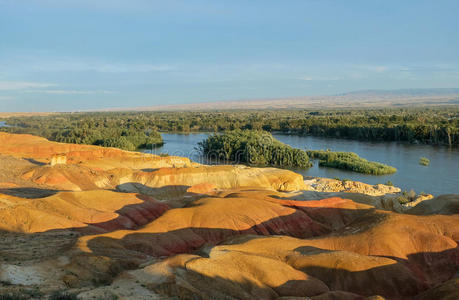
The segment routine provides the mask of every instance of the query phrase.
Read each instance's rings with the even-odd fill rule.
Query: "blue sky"
[[[0,0],[0,111],[63,111],[115,107],[126,107],[227,100],[333,94],[357,90],[415,88],[459,87],[459,1],[387,0],[334,0],[285,0],[225,0],[164,0]]]

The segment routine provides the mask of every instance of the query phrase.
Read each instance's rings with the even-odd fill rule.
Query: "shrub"
[[[74,300],[78,299],[76,293],[70,293],[66,291],[56,291],[52,293],[49,298],[51,300]]]
[[[414,190],[412,188],[407,194],[407,195],[410,200],[414,200],[416,196],[416,194]]]
[[[38,288],[21,288],[17,290],[7,290],[1,291],[1,287],[0,289],[0,300],[16,300],[37,299],[41,299],[43,295]]]
[[[424,166],[428,166],[430,165],[430,161],[429,159],[425,157],[421,157],[419,160],[419,164]]]
[[[405,191],[407,190],[402,191],[402,195],[396,198],[398,199],[400,203],[407,203],[412,201],[415,200],[416,196],[417,196],[416,192],[412,189],[409,191]]]
[[[406,196],[400,195],[402,196],[399,196],[396,198],[399,203],[401,204],[405,204],[410,202],[410,201]]]
[[[129,141],[126,137],[122,136],[121,137],[115,138],[110,138],[102,140],[101,141],[100,145],[106,147],[113,147],[132,151],[136,149],[136,148],[133,143]]]

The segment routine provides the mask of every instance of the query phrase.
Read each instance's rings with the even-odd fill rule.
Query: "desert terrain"
[[[52,142],[35,135],[0,133],[0,299],[455,299],[459,298],[459,215],[459,195],[444,195],[419,199],[409,205],[402,205],[395,199],[400,188],[320,178],[307,178],[288,170],[239,166],[210,166],[197,164],[186,158],[170,156],[165,157],[110,148]]]
[[[199,111],[220,110],[281,109],[351,109],[374,108],[390,108],[397,107],[401,108],[414,107],[453,106],[459,104],[459,89],[403,89],[399,90],[369,90],[357,91],[333,95],[325,95],[294,97],[272,98],[262,99],[228,100],[192,103],[186,103],[163,105],[136,107],[113,108],[103,109],[105,111]]]

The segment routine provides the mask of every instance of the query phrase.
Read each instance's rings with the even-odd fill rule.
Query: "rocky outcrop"
[[[90,168],[107,170],[120,167],[139,170],[147,168],[178,167],[191,166],[193,165],[188,158],[177,157],[173,156],[165,157],[137,152],[124,151],[116,148],[109,148],[87,145],[81,145],[53,142],[49,141],[44,138],[26,134],[12,134],[0,132],[0,153],[3,155],[10,155],[19,158],[25,158],[32,159],[39,163],[50,164],[54,157],[59,156],[61,157],[66,156],[66,164],[76,164],[85,165]]]
[[[67,158],[65,154],[56,154],[51,157],[50,165],[52,166],[60,164],[66,164],[67,162]]]
[[[244,187],[258,187],[284,191],[291,191],[303,189],[304,185],[302,176],[291,171],[272,168],[251,168],[243,166],[208,166],[192,163],[189,159],[171,156],[161,157],[156,155],[125,151],[113,148],[107,148],[85,145],[79,145],[50,142],[43,138],[27,135],[9,134],[0,132],[0,150],[1,156],[10,155],[17,160],[26,159],[34,162],[27,168],[20,168],[25,171],[19,176],[21,180],[29,182],[33,186],[40,186],[51,189],[77,191],[100,189],[117,189],[128,192],[141,192],[149,195],[170,198],[171,193],[175,198],[183,196],[189,187],[205,183],[213,185],[219,189],[228,189]]]
[[[455,214],[459,214],[459,195],[455,194],[449,194],[447,195],[441,195],[432,199],[428,199],[419,203],[415,206],[408,210],[407,209],[407,213],[412,214],[421,215],[442,214],[451,215]]]
[[[204,183],[211,184],[220,189],[246,188],[250,187],[265,188],[282,191],[293,191],[303,189],[303,183],[302,176],[291,171],[272,168],[251,168],[244,166],[223,166],[198,166],[187,168],[162,168],[149,172],[136,172],[118,177],[118,188],[127,191],[131,191],[141,189],[143,193],[149,194],[154,193],[153,189],[171,186],[180,187],[189,187]]]
[[[46,165],[33,167],[21,175],[21,179],[40,185],[60,190],[68,190],[72,191],[91,190],[100,188],[111,189],[117,189],[124,192],[140,192],[144,194],[166,198],[183,196],[188,188],[201,184],[209,184],[218,189],[226,189],[252,187],[267,188],[282,191],[292,191],[302,189],[303,183],[301,175],[285,170],[270,168],[251,168],[240,166],[198,166],[186,168],[162,168],[146,172],[126,168],[106,170],[95,169],[82,165],[56,165],[52,167]]]
[[[418,196],[417,194],[413,200],[406,203],[402,203],[402,206],[405,211],[410,209],[418,205],[422,202],[428,200],[430,200],[434,198],[434,196],[430,194],[419,194]]]
[[[434,299],[453,300],[459,298],[459,278],[453,278],[426,291],[415,297],[416,300],[427,300]]]
[[[360,182],[347,180],[341,180],[316,177],[309,177],[305,182],[307,192],[303,192],[303,199],[315,199],[323,197],[341,196],[350,198],[356,201],[372,205],[378,208],[398,212],[405,212],[416,206],[422,202],[434,198],[434,196],[430,194],[420,194],[415,196],[411,201],[401,193],[401,189],[397,187],[381,184],[371,185]]]
[[[310,177],[305,180],[306,190],[321,192],[341,192],[358,193],[373,196],[382,196],[387,194],[391,194],[400,193],[401,189],[397,187],[381,184],[372,185],[356,181],[346,180],[340,180],[327,178],[315,177]]]

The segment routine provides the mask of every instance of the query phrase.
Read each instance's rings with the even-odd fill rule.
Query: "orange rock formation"
[[[362,299],[366,297],[394,299],[452,299],[457,296],[459,256],[458,246],[459,236],[458,195],[446,195],[421,202],[403,214],[397,212],[397,206],[380,195],[307,191],[301,176],[290,171],[271,168],[252,168],[241,166],[208,166],[196,164],[184,158],[158,156],[90,146],[54,143],[38,137],[0,133],[0,276],[0,296],[39,290],[44,296],[53,293],[74,293],[83,299],[90,298],[157,299],[171,297],[182,299],[296,299],[288,297],[309,297],[313,299]],[[64,155],[66,164],[54,162]]]

